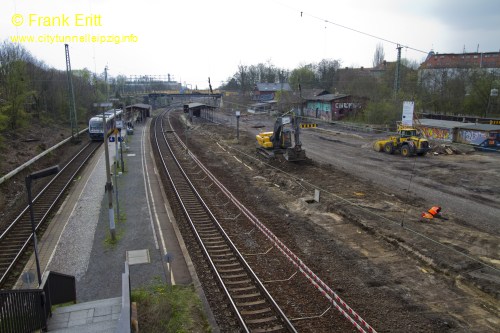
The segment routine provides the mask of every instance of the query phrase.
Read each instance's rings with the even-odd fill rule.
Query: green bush
[[[161,283],[156,283],[148,287],[137,289],[132,291],[132,301],[137,303],[137,307],[139,328],[140,332],[162,333],[203,332],[210,332],[210,328],[203,312],[201,303],[192,285],[188,286],[182,286],[176,285],[172,286]]]
[[[372,102],[368,104],[363,113],[364,117],[363,118],[366,123],[375,124],[381,124],[394,125],[396,121],[400,121],[402,116],[402,103],[398,101],[387,100],[383,101],[377,102]]]

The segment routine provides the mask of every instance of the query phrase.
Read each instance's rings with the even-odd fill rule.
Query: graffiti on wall
[[[361,108],[361,103],[335,103],[335,108],[338,109],[352,109]]]
[[[459,133],[459,137],[462,143],[475,144],[480,144],[486,140],[487,138],[487,133],[478,131],[470,130],[466,130],[462,129]]]
[[[429,127],[421,127],[420,129],[422,133],[426,138],[445,141],[450,141],[450,143],[453,139],[453,135],[451,130],[450,129],[446,129]]]
[[[307,104],[307,108],[310,109],[314,110],[318,109],[319,111],[330,112],[331,110],[331,105],[330,103],[320,102],[313,102],[309,101]]]
[[[314,109],[305,109],[304,111],[304,115],[308,117],[314,118],[321,119],[325,121],[331,121],[331,112],[317,111]]]

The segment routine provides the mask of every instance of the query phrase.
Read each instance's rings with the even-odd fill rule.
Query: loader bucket
[[[383,152],[384,144],[384,142],[382,141],[375,141],[373,144],[373,149],[378,152]]]

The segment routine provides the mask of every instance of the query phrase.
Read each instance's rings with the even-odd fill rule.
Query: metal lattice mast
[[[70,119],[72,135],[72,139],[76,139],[78,135],[77,119],[75,102],[74,95],[74,91],[72,81],[71,68],[69,50],[69,45],[65,43],[66,66],[67,75],[68,81],[68,87],[69,105]]]
[[[397,55],[397,59],[395,71],[394,93],[395,97],[397,97],[398,91],[399,93],[400,83],[400,70],[401,56],[401,52],[402,46],[398,44],[397,47],[398,52]]]

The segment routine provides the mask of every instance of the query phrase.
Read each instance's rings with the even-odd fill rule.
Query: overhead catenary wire
[[[305,13],[305,15],[307,15],[315,19],[322,21],[326,22],[325,23],[340,27],[351,31],[371,37],[388,43],[408,49],[426,54],[428,54],[428,52],[406,45],[381,37],[368,33],[337,23],[327,20],[321,18],[314,15]]]
[[[299,13],[301,18],[307,16],[316,20],[335,26],[354,32],[385,42],[408,49],[426,54],[428,54],[428,52],[415,48],[405,44],[393,41],[387,38],[382,37],[369,33],[338,23],[326,19],[299,9],[289,5],[276,0],[272,0],[276,3],[282,6],[288,7],[290,9]]]

